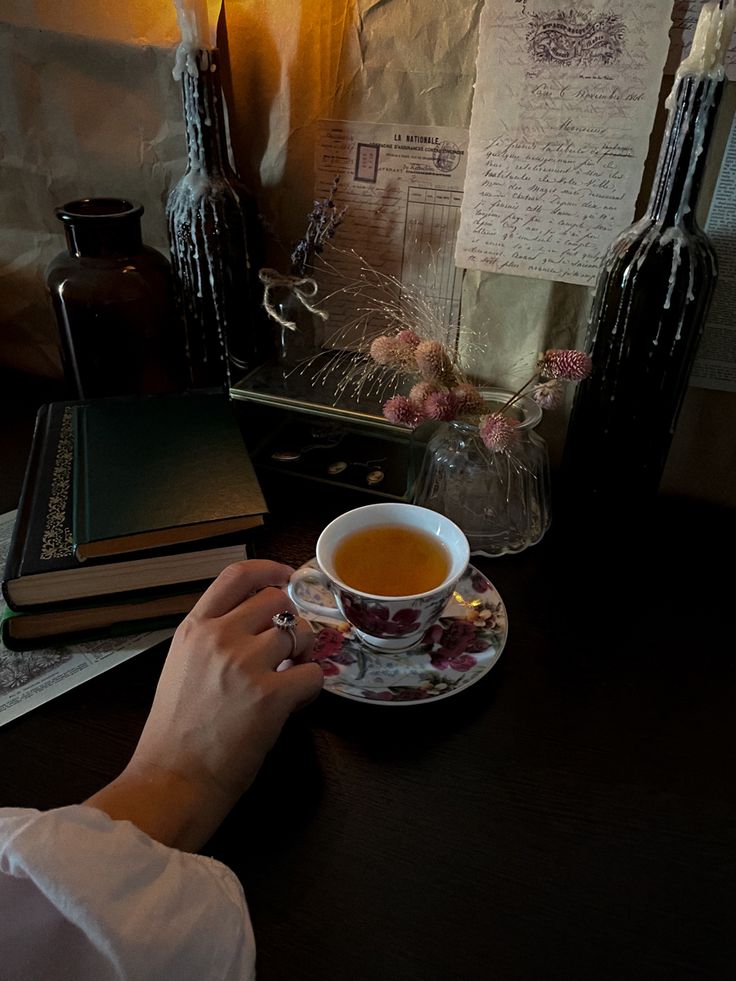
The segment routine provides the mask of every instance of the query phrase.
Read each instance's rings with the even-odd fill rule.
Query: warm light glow
[[[112,4],[103,0],[47,0],[17,0],[4,3],[0,19],[12,25],[61,34],[70,34],[108,42],[166,47],[176,44],[179,38],[174,7],[171,0],[126,0],[125,4]]]

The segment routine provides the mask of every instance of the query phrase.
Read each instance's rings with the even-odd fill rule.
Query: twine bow
[[[259,279],[265,286],[264,292],[263,305],[269,316],[283,327],[293,331],[298,329],[296,323],[285,318],[275,309],[271,295],[271,290],[275,287],[280,286],[288,288],[297,298],[307,310],[324,320],[328,320],[328,314],[315,306],[312,301],[317,296],[318,286],[314,278],[280,274],[276,269],[264,268],[259,271]]]

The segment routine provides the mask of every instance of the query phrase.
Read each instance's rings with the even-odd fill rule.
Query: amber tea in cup
[[[443,610],[469,562],[469,544],[462,530],[445,516],[429,509],[401,502],[389,502],[368,505],[345,512],[328,524],[319,537],[316,548],[316,569],[311,564],[295,571],[288,586],[289,595],[301,611],[319,618],[344,620],[361,640],[372,649],[387,653],[408,651],[418,644]],[[334,601],[332,605],[321,601],[325,591]]]
[[[398,525],[381,525],[357,530],[347,535],[336,546],[333,558],[333,566],[339,578],[349,587],[371,595],[389,597],[410,596],[427,592],[442,584],[449,573],[451,562],[447,549],[436,537],[420,529]]]

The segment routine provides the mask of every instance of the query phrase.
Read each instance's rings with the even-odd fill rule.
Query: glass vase
[[[542,416],[542,409],[530,398],[521,397],[507,413],[518,422],[518,440],[507,451],[493,452],[482,443],[476,424],[457,421],[442,423],[428,441],[414,486],[412,502],[444,514],[460,526],[468,538],[472,554],[492,556],[518,552],[540,541],[549,526],[550,518],[550,485],[548,453],[545,441],[534,431]],[[483,393],[490,413],[511,398],[511,392],[488,390]]]

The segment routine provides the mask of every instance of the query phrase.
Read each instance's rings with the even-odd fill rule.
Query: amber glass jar
[[[86,398],[134,394],[153,394],[181,390],[184,386],[184,332],[179,328],[173,300],[170,266],[164,255],[142,243],[140,221],[144,206],[124,198],[87,198],[67,203],[54,211],[64,228],[68,248],[55,257],[46,270],[46,280],[58,326],[65,377],[71,397]]]

